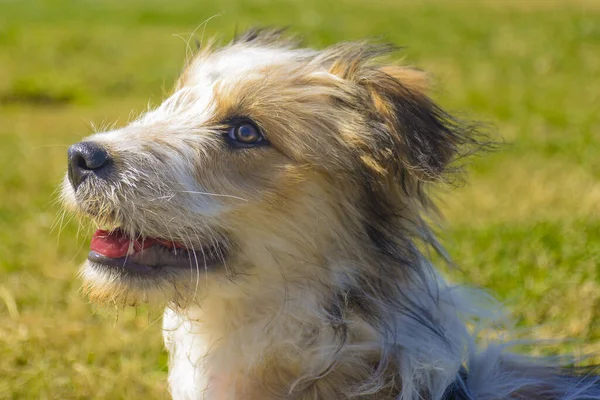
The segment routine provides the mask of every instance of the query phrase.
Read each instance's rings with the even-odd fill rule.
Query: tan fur
[[[157,237],[182,242],[190,249],[220,242],[222,265],[212,270],[200,260],[190,260],[189,268],[148,278],[110,272],[89,263],[82,271],[89,296],[96,301],[166,304],[165,339],[171,354],[171,388],[175,398],[202,397],[212,399],[440,399],[474,348],[466,327],[470,304],[434,272],[422,249],[428,246],[441,250],[425,220],[434,210],[426,186],[456,172],[452,161],[482,145],[473,127],[449,116],[427,98],[428,77],[419,70],[376,61],[390,49],[364,42],[340,44],[320,52],[294,49],[294,41],[282,39],[277,31],[251,31],[221,50],[214,47],[201,51],[187,64],[170,99],[126,128],[90,137],[110,150],[121,177],[115,184],[92,179],[74,193],[66,184],[65,199],[74,209],[103,225],[119,226],[132,236]],[[247,149],[227,148],[222,135],[239,117],[251,118],[264,133],[270,145]],[[502,398],[523,398],[537,388],[530,383],[506,389]],[[222,60],[233,60],[230,69]]]

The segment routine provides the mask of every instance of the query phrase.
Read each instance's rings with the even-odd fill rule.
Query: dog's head
[[[202,50],[187,65],[172,94],[164,103],[123,128],[95,134],[69,148],[69,169],[62,188],[66,205],[99,224],[82,274],[94,298],[122,299],[135,303],[159,292],[175,303],[189,299],[210,284],[227,285],[253,278],[267,283],[270,276],[285,276],[282,280],[309,277],[323,282],[340,276],[332,265],[341,260],[360,260],[375,252],[385,252],[386,243],[395,241],[393,230],[400,230],[408,237],[424,233],[419,214],[427,203],[422,184],[442,178],[465,144],[475,144],[470,135],[426,97],[427,76],[415,69],[377,62],[391,48],[364,42],[340,44],[321,51],[300,48],[271,31],[250,31],[223,48]]]

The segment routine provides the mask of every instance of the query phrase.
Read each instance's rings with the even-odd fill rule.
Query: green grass
[[[173,34],[189,35],[203,20],[223,12],[197,31],[197,37],[219,34],[228,40],[235,29],[257,24],[289,25],[315,47],[361,37],[381,37],[406,47],[402,55],[409,62],[432,72],[438,80],[433,96],[450,109],[494,124],[508,144],[493,154],[472,159],[470,185],[442,193],[448,228],[442,237],[458,267],[452,274],[456,280],[488,289],[506,303],[520,325],[536,337],[576,337],[582,342],[561,346],[557,350],[600,351],[600,131],[600,7],[592,1],[465,1],[427,2],[310,0],[281,2],[217,0],[168,2],[155,0],[3,1],[0,9],[0,399],[113,399],[166,398],[166,355],[161,348],[160,313],[141,309],[98,309],[78,293],[77,264],[84,259],[88,244],[84,234],[77,237],[77,223],[65,220],[61,234],[50,229],[59,211],[53,193],[64,173],[67,146],[91,132],[89,123],[126,122],[132,110],[143,111],[149,98],[157,104],[176,76],[185,56],[185,43]]]

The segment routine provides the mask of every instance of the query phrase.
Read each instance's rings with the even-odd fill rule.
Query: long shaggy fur
[[[279,31],[253,29],[222,48],[202,48],[185,68],[172,95],[161,105],[120,130],[98,133],[89,138],[107,148],[115,162],[115,173],[108,179],[89,178],[75,192],[65,179],[64,202],[102,227],[119,227],[133,237],[159,237],[179,242],[194,250],[211,243],[221,243],[221,266],[209,269],[203,259],[189,259],[189,269],[158,271],[151,276],[140,276],[86,262],[81,273],[93,299],[134,304],[146,301],[167,304],[164,322],[165,343],[170,353],[170,386],[174,399],[240,399],[532,399],[549,400],[600,399],[598,377],[507,352],[507,344],[493,344],[481,349],[469,328],[490,316],[493,302],[480,293],[447,284],[427,259],[429,248],[444,254],[427,222],[435,211],[427,187],[450,179],[461,171],[456,160],[488,145],[475,126],[454,118],[427,97],[428,76],[416,69],[380,61],[393,47],[362,42],[342,43],[321,51],[299,48],[296,41],[283,38]],[[270,146],[235,149],[225,143],[222,135],[239,117],[253,120],[266,136]]]

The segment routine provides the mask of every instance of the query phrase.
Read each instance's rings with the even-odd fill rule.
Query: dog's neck
[[[229,289],[227,284],[209,289],[200,304],[176,310],[168,309],[164,318],[165,341],[171,355],[170,382],[173,391],[182,390],[191,393],[208,393],[207,398],[239,398],[239,391],[246,393],[242,398],[253,399],[252,391],[258,391],[257,398],[266,390],[284,394],[293,391],[300,393],[316,380],[334,379],[338,390],[342,381],[354,382],[367,379],[383,355],[390,358],[389,368],[398,368],[397,363],[403,362],[412,380],[427,380],[429,386],[438,386],[441,393],[453,378],[460,367],[464,345],[460,333],[455,337],[440,337],[437,332],[464,332],[464,324],[459,320],[450,290],[443,285],[429,288],[419,287],[419,283],[438,281],[429,279],[408,280],[403,286],[403,301],[424,302],[424,293],[435,293],[437,297],[427,296],[426,304],[416,304],[431,315],[414,316],[386,308],[394,303],[393,298],[371,310],[374,315],[365,315],[358,302],[369,299],[353,298],[351,278],[345,271],[361,271],[360,265],[346,266],[341,261],[322,266],[322,270],[334,276],[337,297],[328,296],[332,291],[331,278],[327,281],[315,275],[308,283],[300,271],[298,276],[276,274],[251,276],[235,284],[235,290]],[[352,359],[364,364],[361,369],[354,366],[346,372],[340,366]],[[385,318],[386,329],[379,329],[373,321]],[[429,319],[430,323],[423,323],[419,318]],[[373,385],[391,385],[382,381]],[[423,364],[435,367],[424,369]],[[438,325],[429,326],[432,320]]]

